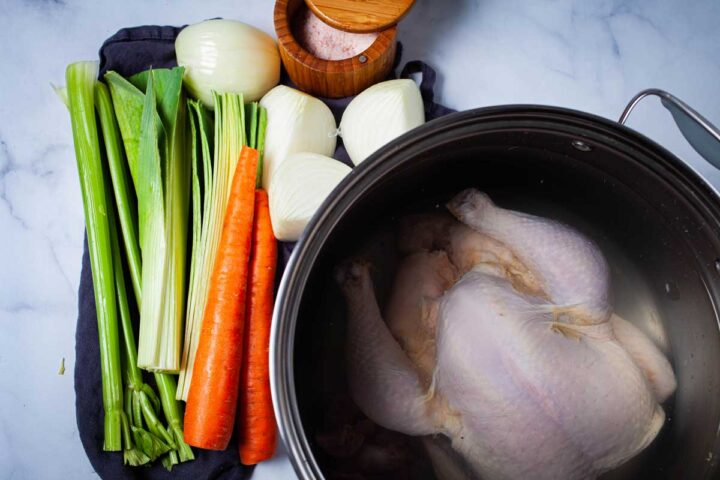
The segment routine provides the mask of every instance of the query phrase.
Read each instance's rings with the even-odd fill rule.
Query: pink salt
[[[326,60],[340,60],[349,58],[364,52],[376,39],[379,33],[352,33],[333,28],[322,21],[309,8],[304,8],[296,14],[293,23],[293,34],[297,42],[314,56]]]

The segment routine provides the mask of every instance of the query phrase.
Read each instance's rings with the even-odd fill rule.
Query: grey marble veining
[[[91,478],[95,476],[79,442],[75,421],[72,373],[74,366],[74,332],[83,235],[83,216],[68,116],[49,84],[64,84],[64,65],[78,59],[95,59],[101,42],[121,27],[142,24],[184,24],[218,16],[240,19],[272,33],[272,2],[268,0],[205,1],[181,0],[174,1],[0,0],[0,47],[4,60],[0,82],[0,479]],[[404,45],[404,59],[424,59],[440,72],[437,99],[456,109],[511,103],[547,104],[575,108],[616,120],[628,99],[646,87],[662,87],[683,99],[720,126],[720,1],[681,2],[676,0],[420,0],[399,27],[399,37]],[[720,187],[720,176],[694,153],[674,127],[669,114],[654,100],[648,100],[631,116],[630,125],[667,147]],[[291,467],[281,452],[276,459],[257,468],[254,479],[291,478]],[[67,373],[57,374],[63,357]]]

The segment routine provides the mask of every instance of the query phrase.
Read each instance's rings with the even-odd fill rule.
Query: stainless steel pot
[[[624,309],[668,349],[678,378],[679,388],[667,408],[668,420],[662,433],[646,451],[607,478],[645,478],[700,479],[719,478],[720,426],[720,338],[718,306],[720,302],[720,198],[715,190],[670,152],[628,127],[593,115],[566,109],[535,106],[499,106],[457,113],[430,122],[387,145],[355,169],[328,198],[296,246],[281,283],[273,319],[271,363],[273,397],[279,428],[296,471],[302,479],[321,479],[338,464],[317,446],[317,433],[330,406],[327,399],[344,388],[344,306],[332,281],[331,268],[358,249],[377,225],[388,225],[405,213],[441,205],[458,190],[471,186],[486,190],[502,204],[564,220],[591,235],[611,258],[617,309]],[[720,169],[720,132],[687,105],[665,92],[649,89],[632,100],[621,119],[622,124],[637,101],[650,94],[659,96],[690,143],[709,161]],[[382,254],[392,248],[378,236],[374,248]]]

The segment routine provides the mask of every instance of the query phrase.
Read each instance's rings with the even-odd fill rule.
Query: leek
[[[141,134],[138,155],[138,174],[136,188],[138,199],[139,223],[139,238],[142,255],[142,276],[144,280],[141,298],[138,366],[147,369],[159,369],[161,361],[158,343],[163,328],[163,295],[166,282],[167,241],[165,227],[165,217],[164,186],[162,178],[160,143],[161,125],[156,110],[155,91],[153,87],[153,76],[151,76],[145,98],[141,126]]]
[[[138,198],[140,247],[142,255],[142,284],[138,366],[152,371],[175,372],[180,369],[180,347],[185,305],[185,274],[190,173],[189,164],[185,157],[185,103],[182,91],[182,68],[169,70],[152,70],[133,78],[137,85],[146,86],[138,147],[136,189]]]
[[[87,230],[87,240],[93,280],[97,314],[104,414],[104,438],[103,449],[107,451],[118,451],[123,448],[122,435],[124,414],[118,325],[110,232],[107,213],[107,200],[99,140],[94,108],[94,91],[98,68],[96,62],[76,62],[68,66],[66,71],[67,95]]]
[[[189,298],[187,308],[187,325],[191,318],[196,318],[199,298],[192,292],[198,292],[198,287],[202,282],[202,258],[200,254],[204,240],[203,231],[207,231],[207,226],[211,210],[211,194],[213,169],[211,152],[212,148],[212,133],[213,122],[206,109],[200,102],[191,100],[187,103],[189,107],[190,139],[191,143],[190,150],[193,156],[192,165],[192,206],[193,216]],[[186,369],[190,347],[191,336],[188,332],[190,327],[186,325],[186,331],[177,399],[185,399],[190,377],[184,373]],[[198,164],[203,164],[201,169]]]
[[[117,120],[122,137],[128,164],[133,181],[133,185],[137,187],[138,169],[138,157],[140,137],[140,128],[142,117],[144,98],[144,94],[127,80],[115,72],[110,70],[104,77],[110,90]]]
[[[182,92],[182,68],[153,70],[141,73],[127,80],[114,72],[108,72],[105,77],[110,89],[132,176],[138,198],[140,246],[142,258],[142,277],[148,274],[142,294],[145,299],[142,303],[138,361],[141,368],[155,371],[176,372],[180,366],[181,337],[185,306],[185,288],[187,217],[189,201],[190,173],[189,163],[185,156],[185,101]]]
[[[199,339],[212,271],[216,255],[232,180],[242,146],[246,143],[245,124],[245,111],[242,95],[229,93],[215,94],[214,160],[211,171],[205,178],[206,188],[203,195],[204,206],[199,235],[191,260],[191,271],[186,318],[185,340],[177,393],[177,399],[186,400],[192,379],[193,367]],[[197,130],[201,137],[203,164],[208,165],[209,150],[205,150],[206,141],[202,137],[207,135],[202,123],[197,123],[202,126]],[[196,112],[202,112],[201,108],[196,108]]]
[[[131,150],[140,144],[135,138],[140,129],[139,117],[123,110],[143,108],[144,95],[132,84],[114,72],[108,72],[105,77],[115,98],[125,104],[121,106],[115,105],[115,112],[121,112],[117,119],[124,118],[126,123],[125,128],[120,128],[123,133],[123,139],[129,138],[130,142],[124,142],[126,152],[129,160]],[[185,461],[194,459],[192,451],[183,438],[181,407],[174,398],[176,390],[175,380],[172,375],[156,372],[154,376],[162,402],[163,411],[168,424],[167,430],[171,438],[160,434],[163,439],[174,444],[179,456],[179,461]],[[132,222],[123,222],[122,218],[132,218],[132,212],[126,212],[123,216],[123,210],[133,209],[131,186],[127,185],[127,170],[117,167],[119,175],[113,177],[123,239],[126,243],[126,251],[138,248],[137,230],[132,229]],[[139,402],[125,402],[129,405],[128,417],[135,419],[134,426],[138,428],[142,427],[142,412],[148,410],[141,407],[142,396]],[[141,270],[140,257],[127,255],[130,272]],[[168,468],[177,463],[178,455],[173,450],[162,459],[164,465]],[[158,409],[158,399],[146,383],[142,388]],[[135,292],[137,304],[141,306],[141,289]],[[137,364],[137,356],[128,355],[130,363]],[[134,119],[139,122],[135,125],[126,119]],[[117,144],[117,135],[110,139]],[[129,334],[133,333],[131,328]],[[134,335],[132,341],[134,346]]]

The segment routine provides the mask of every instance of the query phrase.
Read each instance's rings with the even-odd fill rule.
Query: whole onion
[[[185,83],[191,94],[209,108],[213,108],[212,91],[243,94],[245,102],[258,100],[279,82],[280,72],[280,58],[276,43],[269,35],[254,27],[238,21],[228,20],[208,20],[187,27],[180,32],[175,43],[176,55],[178,64],[186,68]]]

